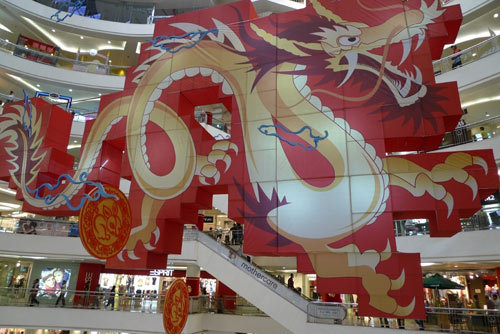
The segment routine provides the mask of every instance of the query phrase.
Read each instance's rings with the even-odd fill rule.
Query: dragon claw
[[[415,298],[413,298],[412,302],[406,306],[403,307],[403,306],[398,305],[394,313],[393,314],[397,316],[401,316],[402,317],[410,315],[413,311],[415,306]]]
[[[401,272],[400,276],[396,279],[395,280],[391,280],[391,290],[398,290],[402,288],[404,286],[405,282],[405,272],[404,268]]]
[[[231,156],[227,152],[231,150],[235,152],[236,156],[238,153],[238,148],[235,144],[228,141],[217,141],[212,147],[212,151],[206,156],[201,156],[201,155],[197,157],[197,164],[195,174],[199,176],[199,182],[204,185],[210,185],[207,181],[208,178],[212,178],[215,185],[220,181],[221,173],[216,166],[218,161],[223,161],[225,164],[225,169],[221,172],[223,173],[227,172],[232,162]]]

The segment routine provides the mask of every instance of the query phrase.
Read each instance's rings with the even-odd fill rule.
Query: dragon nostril
[[[355,37],[349,37],[348,40],[350,42],[355,42],[357,38]]]

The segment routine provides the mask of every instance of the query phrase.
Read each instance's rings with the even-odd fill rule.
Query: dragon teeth
[[[150,102],[154,102],[154,101],[158,100],[162,93],[162,90],[158,88],[156,88],[151,95],[149,99]]]
[[[171,74],[172,79],[176,81],[181,79],[184,78],[185,74],[185,71],[184,70],[181,70],[177,71]]]
[[[220,83],[223,82],[224,79],[218,72],[214,71],[213,72],[211,76],[211,78],[212,82],[216,83]]]
[[[169,76],[163,80],[157,87],[158,88],[162,90],[168,88],[173,81],[173,79]]]
[[[199,74],[200,72],[200,68],[198,67],[192,67],[194,68],[189,68],[185,70],[186,75],[189,77],[193,77]]]
[[[213,70],[209,68],[201,67],[200,70],[201,75],[205,77],[210,76],[213,72]]]
[[[374,160],[379,170],[382,170],[383,166],[382,160],[377,156]]]
[[[233,93],[233,92],[227,80],[224,80],[223,83],[222,88],[222,92],[227,95],[232,95]]]
[[[154,107],[154,102],[148,102],[146,105],[145,109],[144,110],[144,115],[150,115]]]
[[[411,81],[409,77],[407,77],[405,83],[403,87],[399,89],[400,93],[402,97],[406,97],[409,93],[411,88]]]

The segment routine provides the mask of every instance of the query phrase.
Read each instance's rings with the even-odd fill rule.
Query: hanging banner
[[[165,330],[167,334],[181,334],[186,324],[189,312],[189,301],[190,303],[188,287],[183,279],[176,279],[168,288],[165,299],[165,304],[163,312],[163,322]]]

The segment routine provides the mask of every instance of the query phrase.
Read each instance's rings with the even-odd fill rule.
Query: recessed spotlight
[[[40,84],[36,84],[37,87],[40,87]]]
[[[79,38],[83,40],[85,38],[83,36],[79,36],[81,37]]]
[[[496,12],[493,16],[494,18],[498,18],[499,16],[498,12],[497,14]]]
[[[457,268],[458,266],[459,265],[454,265],[454,268]]]
[[[477,56],[477,53],[473,53],[472,55],[473,57]]]
[[[51,30],[54,34],[56,31],[55,29],[51,29]]]
[[[111,44],[111,41],[108,40],[107,43],[110,44]]]
[[[69,91],[72,92],[73,91],[70,87]]]
[[[102,94],[100,93],[97,95],[102,96]]]
[[[491,115],[488,113],[486,113],[486,117],[489,117]]]

